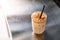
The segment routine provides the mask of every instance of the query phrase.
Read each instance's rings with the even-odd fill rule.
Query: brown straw
[[[44,9],[45,9],[45,5],[43,5],[43,7],[40,17],[41,19]]]

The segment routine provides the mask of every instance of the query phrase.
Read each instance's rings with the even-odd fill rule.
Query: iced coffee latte
[[[39,11],[32,13],[31,17],[32,21],[32,27],[33,33],[40,34],[44,32],[45,28],[46,21],[47,17],[47,16],[43,11],[42,17],[40,19],[41,12]]]

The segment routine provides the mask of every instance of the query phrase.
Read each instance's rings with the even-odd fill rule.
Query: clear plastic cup
[[[38,12],[34,12],[31,16],[32,22],[32,27],[33,33],[40,34],[44,32],[46,23],[47,16],[43,11],[42,17],[41,15],[41,19],[40,16],[41,12],[40,11],[36,11]]]

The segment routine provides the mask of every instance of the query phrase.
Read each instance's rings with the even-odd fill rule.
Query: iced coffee
[[[42,17],[40,19],[41,12],[39,11],[32,13],[31,17],[32,21],[32,27],[33,33],[40,34],[42,34],[44,32],[45,28],[46,21],[47,17],[46,13],[43,12]]]

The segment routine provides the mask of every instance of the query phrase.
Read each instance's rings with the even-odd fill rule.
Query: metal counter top
[[[29,12],[31,13],[35,11],[39,11],[41,9],[43,4],[45,4],[46,5],[46,8],[45,11],[47,14],[48,15],[48,18],[47,18],[46,30],[45,30],[45,40],[60,40],[60,8],[56,6],[56,4],[54,2],[48,1],[48,2],[42,3],[42,5],[40,5],[40,3],[34,4],[33,9],[30,9],[30,11],[26,12],[26,15],[22,15],[22,18],[21,19],[19,19],[21,16],[17,17],[18,18],[18,22],[9,22],[10,25],[13,32],[12,32],[13,33],[13,38],[14,40],[32,40],[31,37],[32,36],[32,28],[31,28],[32,26],[31,26],[31,14],[28,14],[28,12]],[[30,15],[28,16],[28,15]],[[29,17],[27,18],[27,17]],[[24,19],[24,18],[26,18]],[[38,5],[37,4],[38,4]],[[40,6],[41,6],[41,7]],[[33,11],[32,11],[33,10]],[[14,31],[15,30],[15,31]]]

